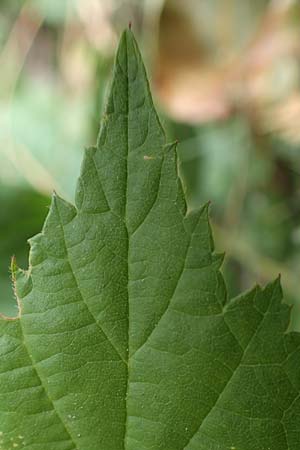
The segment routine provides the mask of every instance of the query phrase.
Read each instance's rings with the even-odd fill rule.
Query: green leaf
[[[143,64],[132,33],[129,29],[123,33],[116,59],[112,86],[97,145],[86,152],[76,194],[76,208],[54,194],[49,214],[41,234],[31,239],[30,264],[27,272],[12,267],[19,307],[19,317],[12,320],[0,319],[0,449],[60,450],[300,450],[300,334],[286,332],[289,319],[289,308],[283,304],[279,279],[264,289],[257,288],[229,302],[220,268],[223,256],[215,253],[208,220],[208,205],[194,212],[187,212],[176,163],[176,144],[167,144],[153,105]]]

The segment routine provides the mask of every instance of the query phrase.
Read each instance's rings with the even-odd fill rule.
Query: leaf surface
[[[223,256],[215,253],[208,218],[208,205],[188,213],[177,169],[175,144],[168,145],[154,108],[142,60],[132,33],[128,30],[123,33],[116,58],[111,91],[103,118],[97,146],[86,151],[76,193],[76,207],[55,195],[42,232],[30,240],[31,251],[28,272],[14,268],[15,287],[20,309],[19,317],[12,320],[0,318],[0,449],[7,450],[18,448],[34,450],[298,450],[300,443],[300,342],[299,333],[286,333],[290,311],[283,303],[279,279],[262,290],[258,287],[229,302],[220,268]]]

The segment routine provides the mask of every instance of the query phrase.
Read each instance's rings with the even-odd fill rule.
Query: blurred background
[[[281,274],[286,301],[294,304],[292,324],[300,331],[300,113],[300,3],[291,0],[107,0],[0,0],[0,310],[10,316],[16,313],[9,271],[11,255],[16,255],[19,266],[27,268],[28,238],[40,231],[53,189],[72,202],[84,147],[95,143],[115,50],[121,31],[131,21],[145,58],[156,104],[170,140],[179,139],[180,172],[185,183],[189,207],[194,208],[211,199],[211,217],[217,251],[226,251],[224,271],[231,297],[259,282],[263,284]]]

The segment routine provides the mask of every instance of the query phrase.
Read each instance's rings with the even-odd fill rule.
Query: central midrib
[[[125,34],[126,53],[126,65],[125,69],[126,83],[126,138],[126,160],[125,183],[125,191],[124,214],[124,220],[127,237],[126,242],[127,240],[127,359],[126,357],[127,363],[126,367],[127,373],[127,380],[125,396],[125,413],[126,415],[124,431],[123,444],[124,450],[127,448],[126,441],[128,429],[128,403],[129,381],[129,377],[130,371],[129,367],[130,361],[129,356],[130,352],[129,345],[130,341],[129,340],[130,312],[129,289],[129,264],[130,244],[128,228],[127,221],[127,207],[128,191],[129,155],[129,122],[128,118],[129,112],[129,83],[128,60],[128,47],[127,34]]]

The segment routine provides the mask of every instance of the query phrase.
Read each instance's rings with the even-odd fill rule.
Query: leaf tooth
[[[267,310],[274,312],[276,311],[280,311],[282,306],[283,295],[282,291],[280,275],[274,281],[269,283],[261,290],[260,295],[257,296],[256,301],[256,306],[261,312],[265,314]]]
[[[54,192],[51,199],[51,203],[49,213],[46,219],[43,230],[45,234],[49,233],[53,234],[56,232],[52,230],[57,226],[57,217],[63,226],[64,226],[71,222],[77,213],[76,208],[68,202]]]
[[[212,255],[212,258],[215,269],[218,270],[220,269],[224,261],[225,256],[225,252],[221,252],[223,253],[216,253]]]

